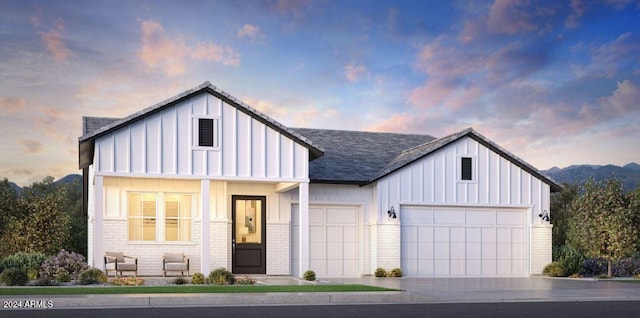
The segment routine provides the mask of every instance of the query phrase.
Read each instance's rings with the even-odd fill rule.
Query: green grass
[[[107,287],[79,287],[55,286],[39,287],[35,286],[31,287],[0,287],[0,295],[66,295],[89,294],[153,294],[176,293],[252,293],[321,292],[365,292],[388,291],[396,291],[398,290],[372,286],[352,284],[353,285],[276,285],[272,286],[260,285],[237,285],[227,286],[205,285],[167,286],[154,286],[120,287],[111,286]]]

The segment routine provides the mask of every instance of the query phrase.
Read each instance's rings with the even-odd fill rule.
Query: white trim
[[[192,133],[191,144],[191,150],[221,151],[221,147],[222,141],[220,132],[222,123],[221,116],[208,115],[192,114],[191,117],[191,128]],[[198,146],[199,140],[199,119],[213,119],[213,146]]]
[[[288,178],[273,178],[269,177],[265,178],[261,177],[249,176],[244,177],[240,176],[217,176],[197,175],[175,174],[155,174],[133,173],[103,172],[95,176],[116,177],[152,179],[156,179],[154,178],[163,179],[188,180],[200,180],[223,181],[236,181],[262,183],[271,183],[288,182],[301,183],[305,182],[308,183],[311,181],[307,178],[302,179]]]
[[[457,154],[456,157],[456,183],[477,184],[478,182],[478,155],[474,154]],[[462,158],[471,158],[472,162],[472,180],[462,180]]]
[[[201,266],[200,273],[210,273],[210,240],[211,242],[210,233],[210,188],[211,184],[210,180],[202,180],[201,183],[200,197],[201,203],[200,205],[201,209],[201,233],[200,246]]]

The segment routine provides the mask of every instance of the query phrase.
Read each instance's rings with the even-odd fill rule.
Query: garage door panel
[[[461,243],[450,243],[450,258],[453,260],[464,260],[465,258],[465,243],[463,242]]]
[[[415,208],[408,208],[403,208],[402,213],[402,220],[408,224],[433,224],[433,209]]]
[[[327,247],[326,258],[329,260],[342,260],[344,255],[342,242],[327,242]]]
[[[464,227],[453,227],[451,228],[450,229],[450,241],[456,243],[465,242],[465,231]]]
[[[526,253],[526,214],[524,209],[481,208],[427,208],[413,207],[407,210],[403,206],[400,215],[402,224],[401,233],[402,241],[401,245],[402,267],[408,276],[525,276],[527,260]],[[425,223],[423,211],[430,211],[433,209],[434,225]],[[410,212],[407,218],[406,211]]]
[[[309,232],[309,236],[310,242],[325,242],[327,239],[327,234],[324,228],[324,227],[316,225],[310,225]]]
[[[344,226],[343,229],[343,241],[346,243],[351,243],[358,242],[357,228],[354,226]]]
[[[310,259],[310,268],[313,268],[316,273],[317,276],[323,277],[327,277],[327,261],[324,259],[319,260],[317,259]]]
[[[324,209],[311,207],[309,209],[309,223],[312,224],[324,224],[326,221],[326,214]]]
[[[329,242],[342,242],[343,240],[343,228],[340,226],[331,226],[327,225],[326,228],[326,240]]]
[[[310,252],[309,254],[311,259],[326,259],[326,255],[327,251],[326,246],[326,242],[310,242]]]
[[[354,242],[344,242],[343,247],[343,255],[344,259],[354,259],[357,257],[358,253],[358,244]]]
[[[357,224],[357,212],[354,208],[349,209],[345,208],[332,208],[327,210],[327,223],[332,224]]]

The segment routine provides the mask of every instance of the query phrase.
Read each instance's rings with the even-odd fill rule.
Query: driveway
[[[334,281],[346,283],[355,283],[379,286],[404,290],[414,295],[414,299],[420,299],[415,296],[424,296],[423,301],[428,302],[495,302],[518,301],[579,301],[612,300],[640,300],[640,283],[601,280],[536,277],[526,278],[381,278],[367,277],[355,279],[339,279]]]

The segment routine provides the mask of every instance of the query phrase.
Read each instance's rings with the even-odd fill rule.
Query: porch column
[[[303,273],[309,269],[310,264],[309,257],[310,259],[309,249],[310,245],[309,230],[309,182],[299,183],[299,241],[300,239],[299,248],[299,274],[302,278]]]
[[[201,240],[200,245],[201,267],[200,272],[206,275],[210,272],[210,180],[201,180],[201,188],[200,192],[201,200]]]
[[[89,244],[94,244],[93,255],[93,267],[98,268],[102,270],[104,267],[104,248],[103,244],[104,236],[103,238],[104,229],[103,231],[104,205],[104,197],[103,176],[94,176],[94,221],[94,242],[89,242]]]

